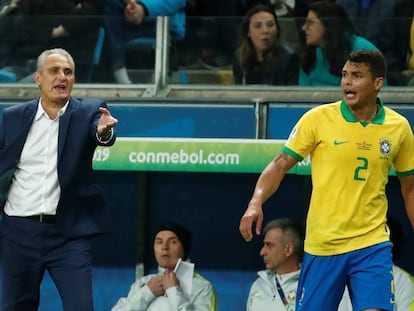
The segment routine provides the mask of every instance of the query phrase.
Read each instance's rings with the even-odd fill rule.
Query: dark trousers
[[[90,242],[88,238],[67,239],[58,232],[55,224],[47,224],[24,218],[4,216],[1,226],[2,232],[2,262],[3,266],[2,291],[2,310],[27,311],[38,310],[40,291],[40,285],[46,270],[47,270],[56,286],[62,301],[63,309],[67,311],[86,311],[93,310],[92,287],[91,255]]]
[[[124,7],[119,0],[107,0],[105,3],[105,9],[104,20],[106,36],[104,45],[110,61],[112,69],[116,69],[121,67],[125,67],[127,63],[127,42],[130,40],[142,37],[155,37],[156,27],[156,20],[153,18],[147,18],[139,25],[130,24],[125,21],[124,12],[123,14]]]

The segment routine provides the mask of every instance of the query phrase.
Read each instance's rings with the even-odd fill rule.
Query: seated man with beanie
[[[216,310],[216,302],[214,289],[210,282],[195,272],[193,276],[191,290],[191,295],[187,295],[182,288],[174,270],[179,259],[184,261],[188,261],[188,255],[191,245],[191,234],[187,229],[180,225],[175,223],[162,223],[156,231],[154,241],[154,253],[159,269],[158,274],[151,274],[144,276],[133,283],[127,297],[120,298],[111,311],[154,310],[161,310],[165,311],[180,310],[209,311]]]

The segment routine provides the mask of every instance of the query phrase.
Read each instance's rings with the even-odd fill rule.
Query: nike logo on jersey
[[[347,141],[340,141],[334,140],[333,144],[334,142],[334,145],[339,145],[344,144],[349,142]]]

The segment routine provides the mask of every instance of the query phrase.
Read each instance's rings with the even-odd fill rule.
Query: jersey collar
[[[340,104],[340,108],[342,115],[346,121],[351,122],[359,122],[346,104],[345,100],[343,99]],[[381,124],[384,122],[385,116],[385,112],[382,100],[379,98],[377,98],[377,103],[379,106],[379,110],[377,114],[374,118],[370,123],[377,124]]]

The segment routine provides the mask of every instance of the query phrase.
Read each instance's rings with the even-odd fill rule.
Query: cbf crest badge
[[[392,145],[389,139],[390,138],[385,137],[381,137],[379,143],[380,147],[380,151],[383,155],[388,156],[391,152],[391,147]]]

